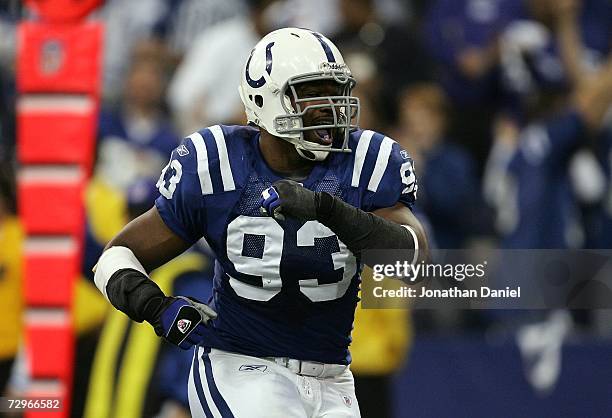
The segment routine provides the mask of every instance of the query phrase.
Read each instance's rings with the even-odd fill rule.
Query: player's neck
[[[271,135],[267,132],[261,129],[261,137],[259,143],[259,149],[265,161],[270,168],[284,177],[296,180],[305,178],[309,175],[313,168],[315,163],[307,160],[300,156],[297,152],[294,145],[286,141]]]

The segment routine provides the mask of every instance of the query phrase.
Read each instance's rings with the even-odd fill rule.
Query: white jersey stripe
[[[208,154],[205,142],[201,134],[197,133],[197,132],[189,136],[196,150],[197,158],[197,170],[201,188],[202,194],[213,194],[213,187],[209,169]]]
[[[216,142],[217,147],[219,156],[221,175],[224,189],[224,191],[228,191],[235,190],[235,186],[232,173],[230,164],[224,135],[222,129],[218,124],[209,128],[213,135]]]
[[[364,130],[359,139],[355,154],[355,158],[352,178],[351,187],[359,187],[360,178],[363,167],[367,154],[370,142],[375,132],[368,130]]]
[[[389,158],[392,150],[392,146],[396,142],[391,139],[387,137],[384,137],[381,144],[377,157],[374,169],[367,188],[369,191],[376,192],[382,178],[388,165]]]
[[[200,376],[200,381],[202,382],[202,386],[205,398],[208,406],[214,418],[223,418],[216,405],[210,392],[209,386],[206,374],[205,366],[202,357],[204,353],[204,347],[198,347],[197,352],[198,352],[197,357],[198,364]]]

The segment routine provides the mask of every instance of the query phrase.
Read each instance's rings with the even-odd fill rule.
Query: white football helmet
[[[244,104],[248,121],[254,123],[273,135],[284,139],[293,144],[300,155],[306,159],[318,161],[324,160],[330,151],[341,152],[350,152],[348,145],[350,130],[358,128],[360,108],[359,99],[350,95],[356,83],[336,46],[329,39],[318,33],[306,29],[292,28],[284,28],[272,32],[261,39],[253,49],[245,65],[239,89],[240,96]],[[295,86],[301,83],[322,80],[333,80],[343,87],[341,95],[303,98],[297,96]],[[324,125],[304,126],[303,115],[311,108],[331,108],[333,120],[326,121]],[[332,130],[339,133],[339,138],[333,138],[333,143],[328,146],[304,140],[304,132],[309,130]],[[303,107],[305,101],[317,103]]]

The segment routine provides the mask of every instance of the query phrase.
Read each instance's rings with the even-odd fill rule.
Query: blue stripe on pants
[[[199,350],[199,347],[196,347],[195,350],[196,352],[194,356],[194,360],[192,365],[193,371],[193,377],[196,390],[200,403],[204,411],[206,418],[214,418],[209,408],[204,395],[200,377],[199,368],[199,357],[197,354]]]
[[[202,357],[204,364],[205,372],[208,385],[211,394],[214,402],[219,410],[223,418],[235,418],[231,411],[226,402],[220,393],[216,385],[212,371],[211,361],[209,355],[209,349],[206,349]]]

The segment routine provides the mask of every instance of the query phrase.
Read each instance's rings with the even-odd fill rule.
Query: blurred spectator
[[[568,166],[571,157],[578,147],[586,143],[586,137],[600,130],[605,113],[612,103],[612,66],[610,62],[594,78],[578,86],[568,107],[564,94],[548,101],[545,109],[547,114],[535,119],[522,130],[505,120],[499,121],[494,146],[489,159],[484,187],[488,200],[497,210],[497,227],[503,238],[502,245],[506,248],[576,248],[584,244],[584,235],[575,194],[571,187]]]
[[[437,84],[421,83],[408,88],[401,96],[399,103],[399,122],[394,138],[408,151],[415,162],[415,168],[419,182],[419,194],[417,204],[425,213],[430,221],[435,241],[439,247],[445,249],[460,248],[465,245],[467,239],[479,229],[484,229],[478,227],[484,220],[474,160],[461,146],[450,143],[446,138],[448,103],[443,91]]]
[[[244,108],[238,93],[237,85],[226,80],[240,80],[244,63],[252,48],[262,36],[275,29],[266,17],[266,10],[279,0],[249,0],[250,14],[225,21],[209,28],[197,37],[176,72],[169,88],[168,100],[173,113],[182,133],[186,135],[203,127],[218,123],[242,123],[244,119]]]
[[[606,0],[531,0],[529,4],[532,17],[545,26],[553,34],[550,49],[559,56],[563,66],[564,77],[570,85],[574,86],[588,75],[598,69],[605,61],[612,47],[612,4]]]
[[[610,47],[612,9],[608,0],[589,0],[582,2],[574,0],[524,0],[437,0],[428,11],[425,31],[429,53],[440,63],[439,70],[440,80],[457,109],[451,125],[453,136],[471,148],[479,159],[483,158],[488,148],[487,140],[495,111],[501,107],[510,107],[515,114],[524,118],[523,109],[531,98],[524,96],[542,89],[558,89],[577,81],[585,69],[592,68],[605,57]]]
[[[490,125],[494,112],[500,101],[499,93],[498,36],[508,23],[522,14],[522,2],[515,0],[436,0],[431,5],[425,17],[424,32],[428,52],[438,63],[438,78],[449,97],[454,110],[449,121],[449,131],[456,140],[468,147],[479,161],[484,160],[487,152]]]
[[[606,0],[587,0],[581,2],[577,0],[531,0],[527,2],[526,15],[508,25],[500,38],[500,49],[504,92],[515,116],[526,117],[523,113],[533,100],[533,96],[543,91],[556,91],[573,88],[591,74],[602,64],[612,45],[612,4]]]
[[[153,177],[159,174],[172,150],[177,146],[179,139],[164,112],[163,101],[166,79],[162,64],[157,59],[137,59],[132,65],[126,80],[123,93],[123,101],[117,110],[105,110],[100,113],[98,160],[96,168],[96,175],[111,186],[122,192],[138,177]]]
[[[503,75],[503,86],[513,118],[520,124],[547,116],[541,114],[557,108],[559,97],[574,89],[586,84],[608,55],[612,44],[612,5],[609,1],[595,0],[578,1],[574,0],[529,0],[524,18],[509,25],[501,38],[500,44]],[[601,176],[591,151],[583,150],[573,155],[568,170],[578,202],[586,205],[585,218],[586,228],[591,229],[598,221],[593,219],[590,208],[601,192]],[[588,235],[586,245],[591,246],[593,234]],[[589,144],[583,141],[582,148]],[[601,151],[601,143],[597,146]]]
[[[498,62],[498,54],[497,37],[508,23],[522,14],[522,2],[514,0],[437,0],[432,3],[427,14],[424,28],[426,36],[426,43],[429,53],[441,64],[439,68],[442,85],[454,104],[465,105],[473,105],[484,104],[486,100],[494,100],[496,82],[495,73]]]
[[[105,25],[104,63],[103,80],[103,96],[106,102],[110,104],[117,102],[120,98],[126,74],[129,70],[130,63],[135,47],[139,42],[149,39],[152,35],[154,25],[166,11],[167,6],[164,0],[144,0],[134,1],[114,0],[106,0],[105,4],[99,11],[95,12],[103,21]]]
[[[386,24],[379,15],[374,0],[339,0],[340,19],[341,23],[340,30],[332,36],[334,42],[342,52],[344,57],[355,76],[360,81],[362,89],[369,90],[382,110],[379,115],[387,125],[395,120],[395,108],[398,90],[413,82],[430,79],[431,75],[430,63],[421,46],[417,31],[406,23],[398,24]]]
[[[23,300],[21,293],[22,277],[22,270],[21,265],[24,237],[19,221],[15,214],[15,198],[13,180],[4,164],[0,169],[0,306],[2,306],[2,321],[0,321],[0,396],[4,396],[6,385],[10,376],[13,363],[17,354],[21,337]]]
[[[172,55],[181,57],[191,48],[194,41],[200,34],[215,25],[229,19],[247,14],[246,4],[251,0],[163,0],[166,5],[165,12],[157,21],[154,29],[155,35],[165,41]]]
[[[485,171],[484,192],[487,199],[496,210],[496,226],[501,237],[501,247],[512,249],[555,249],[582,248],[585,244],[585,227],[580,208],[579,197],[585,193],[577,187],[593,187],[597,177],[588,174],[586,179],[577,182],[572,167],[585,162],[579,160],[583,154],[578,154],[601,130],[604,114],[612,104],[612,60],[594,76],[569,83],[570,93],[562,88],[537,89],[527,114],[528,121],[523,128],[510,118],[501,116],[496,123],[494,144]],[[559,372],[561,346],[570,329],[566,323],[567,311],[555,312],[525,310],[518,312],[494,311],[499,323],[512,326],[526,323],[518,335],[527,377],[536,388],[550,390],[556,382]],[[498,284],[522,283],[525,288],[543,279],[506,266],[494,276]],[[538,385],[536,376],[547,360],[543,353],[552,353],[558,363]],[[575,322],[586,324],[591,321],[591,312],[584,310],[570,312]],[[530,344],[520,336],[526,332],[541,333],[532,338]],[[564,331],[551,339],[544,338],[556,328]],[[532,324],[539,317],[541,321],[544,316],[550,316],[540,324]]]

